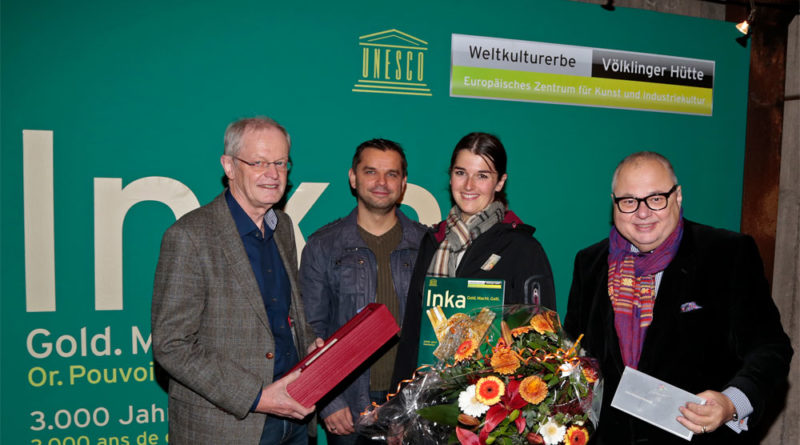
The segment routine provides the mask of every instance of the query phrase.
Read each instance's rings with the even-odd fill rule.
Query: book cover
[[[462,342],[471,339],[479,344],[491,325],[495,325],[493,332],[500,332],[504,299],[505,284],[503,280],[494,280],[459,278],[426,277],[424,285],[422,307],[423,313],[421,326],[418,359],[418,365],[436,365],[439,361],[452,357]],[[445,331],[450,335],[444,336]]]

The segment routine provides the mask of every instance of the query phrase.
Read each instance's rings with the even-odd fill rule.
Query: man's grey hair
[[[654,160],[660,162],[668,171],[674,184],[678,184],[678,180],[671,162],[664,156],[659,153],[650,151],[640,151],[626,156],[617,166],[613,174],[611,186],[612,193],[615,188],[619,172],[624,165],[638,162],[642,160]]]
[[[228,125],[225,132],[224,139],[224,155],[237,156],[241,149],[241,141],[245,132],[263,130],[274,128],[278,129],[285,135],[289,148],[291,148],[291,142],[290,135],[284,127],[271,118],[264,116],[240,119]]]

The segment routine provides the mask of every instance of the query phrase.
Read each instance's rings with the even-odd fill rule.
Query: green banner
[[[310,3],[299,5],[252,0],[167,2],[86,0],[81,2],[4,0],[0,3],[1,215],[0,338],[1,444],[47,445],[164,444],[168,442],[166,377],[152,358],[149,321],[153,278],[163,232],[179,217],[221,193],[223,133],[227,124],[241,117],[268,114],[291,132],[293,165],[286,208],[296,224],[298,249],[317,228],[348,213],[355,205],[346,176],[355,147],[364,140],[383,136],[405,146],[409,164],[409,186],[401,209],[426,224],[440,220],[450,207],[447,169],[452,148],[467,133],[481,130],[499,135],[509,154],[507,190],[511,210],[535,229],[553,267],[559,311],[564,314],[575,252],[609,234],[611,174],[617,162],[632,151],[648,149],[662,152],[674,162],[683,190],[686,217],[736,231],[740,217],[749,51],[736,43],[737,32],[730,23],[621,8],[609,13],[596,5],[564,1],[537,1],[500,7],[475,1]],[[572,46],[586,49],[607,48],[608,70],[646,62],[619,53],[660,54],[713,63],[713,113],[677,102],[680,95],[701,98],[711,107],[710,87],[584,75],[580,82],[562,73],[525,71],[460,65],[460,76],[487,80],[483,95],[507,90],[488,86],[494,79],[576,88],[566,99],[603,100],[594,104],[563,101],[552,86],[533,99],[499,95],[490,100],[450,96],[453,34]],[[571,54],[537,52],[538,66],[569,67]],[[637,104],[672,113],[644,112],[624,100],[638,91]]]

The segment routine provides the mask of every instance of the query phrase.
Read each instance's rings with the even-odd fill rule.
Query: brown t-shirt
[[[377,267],[376,302],[384,304],[399,323],[399,303],[393,281],[390,258],[390,254],[399,244],[402,239],[402,227],[398,221],[391,229],[382,235],[374,236],[359,226],[359,233],[366,244],[376,257]],[[381,356],[370,369],[370,391],[385,391],[390,389],[392,375],[397,349],[396,345]]]

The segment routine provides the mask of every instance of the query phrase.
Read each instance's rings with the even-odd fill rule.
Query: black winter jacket
[[[504,221],[495,225],[472,242],[462,257],[456,272],[457,277],[481,279],[501,279],[506,281],[505,304],[533,304],[537,298],[541,305],[556,311],[556,300],[551,268],[542,245],[532,236],[535,230],[532,226],[526,225],[511,211],[507,211]],[[393,388],[400,380],[410,378],[416,368],[422,313],[422,291],[429,266],[440,243],[444,238],[445,222],[441,222],[423,236],[409,287],[409,292],[393,376]],[[489,271],[481,269],[492,254],[500,255],[500,260]]]

